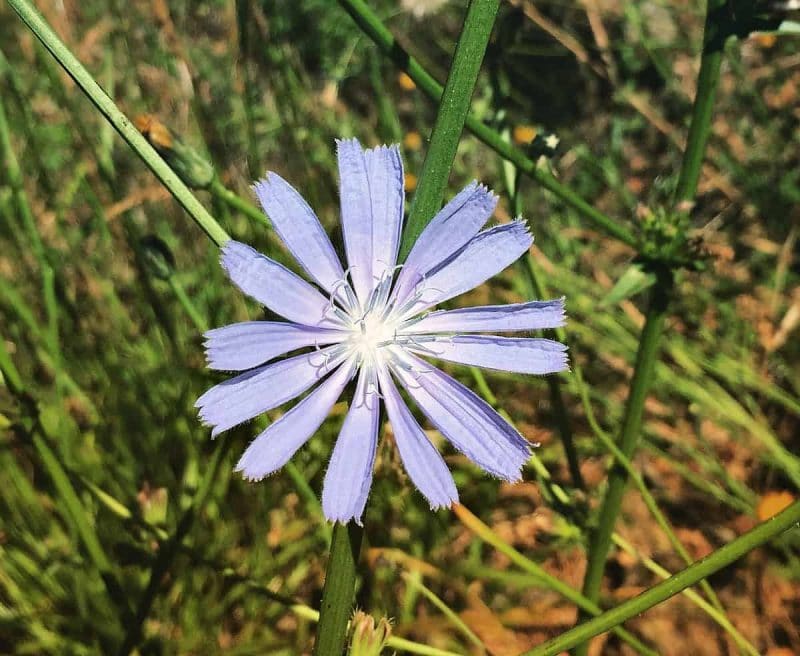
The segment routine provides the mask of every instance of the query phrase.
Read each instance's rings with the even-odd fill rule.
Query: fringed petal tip
[[[400,152],[400,143],[385,144],[381,144],[371,148],[364,148],[357,137],[353,137],[340,139],[338,138],[334,139],[337,150],[343,146],[348,147],[355,147],[359,148],[364,152],[369,152],[394,151],[398,153]]]
[[[446,500],[439,500],[433,501],[429,499],[428,500],[431,511],[436,511],[444,509],[452,510],[455,505],[459,504],[459,498],[457,492],[453,497]]]
[[[246,458],[247,453],[245,453],[239,460],[234,468],[234,472],[238,473],[246,481],[250,483],[257,483],[277,472],[277,469],[269,472],[258,471],[254,469],[252,463],[247,462],[248,458]]]
[[[347,513],[343,513],[339,515],[332,515],[324,512],[325,519],[335,525],[335,524],[339,523],[346,526],[348,524],[352,521],[353,522],[360,527],[363,527],[363,520],[361,514],[357,517]]]
[[[534,243],[534,237],[531,231],[530,225],[527,220],[520,215],[510,222],[514,225],[519,226],[520,234],[519,232],[520,238],[529,240],[530,244],[528,248]]]

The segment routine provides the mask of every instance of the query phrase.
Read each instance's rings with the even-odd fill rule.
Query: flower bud
[[[352,635],[349,656],[379,656],[391,633],[391,626],[387,618],[381,618],[376,627],[373,617],[361,611],[356,611],[351,622]]]
[[[152,115],[144,114],[137,117],[134,122],[136,127],[184,182],[193,189],[204,189],[209,187],[213,180],[215,175],[213,166],[194,149],[187,145],[165,125]]]

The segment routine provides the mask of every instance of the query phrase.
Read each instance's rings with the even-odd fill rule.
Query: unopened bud
[[[159,279],[164,280],[168,280],[174,272],[175,261],[172,252],[164,241],[155,235],[146,235],[140,241],[141,252],[146,266],[150,274]]]
[[[172,131],[155,117],[148,114],[144,114],[137,117],[134,121],[135,126],[188,186],[194,189],[204,189],[210,186],[214,178],[214,170],[212,165],[194,149],[186,144]]]
[[[349,656],[380,656],[382,650],[391,635],[391,626],[387,618],[381,618],[376,626],[373,617],[361,611],[356,611],[351,622],[352,635]]]

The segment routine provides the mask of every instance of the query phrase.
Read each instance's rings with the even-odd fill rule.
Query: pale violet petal
[[[287,182],[274,172],[268,172],[267,177],[255,183],[254,190],[275,231],[306,273],[325,290],[331,293],[336,285],[343,279],[344,273],[339,260],[328,237],[316,215],[299,193]]]
[[[398,276],[395,294],[396,302],[401,303],[408,297],[419,280],[473,239],[491,216],[497,204],[497,197],[485,187],[473,181],[442,208],[426,227],[412,248]]]
[[[530,456],[530,447],[527,441],[489,405],[465,386],[433,366],[400,349],[394,349],[404,366],[396,366],[392,369],[411,397],[438,430],[461,452],[486,471],[504,480],[515,481],[521,479],[521,468]]]
[[[324,480],[322,502],[324,515],[329,521],[346,523],[353,520],[360,525],[372,481],[372,475],[377,443],[380,403],[378,391],[368,371],[362,368],[354,397],[337,439]]]
[[[411,480],[428,501],[432,509],[450,506],[458,501],[458,494],[452,477],[442,457],[424,433],[403,401],[388,372],[384,369],[379,369],[380,388],[397,447],[404,466]]]
[[[514,221],[482,232],[448,260],[427,274],[416,286],[412,299],[407,304],[403,316],[411,316],[428,308],[472,289],[498,273],[515,261],[530,248],[533,240],[524,221]]]
[[[209,369],[228,371],[243,371],[257,366],[296,349],[312,346],[324,346],[347,340],[347,334],[343,332],[286,322],[248,321],[209,330],[204,334],[207,360]]]
[[[325,317],[329,302],[321,293],[308,283],[281,265],[247,245],[231,240],[223,246],[221,254],[221,264],[233,282],[244,292],[274,312],[296,323],[312,325],[329,323]]]
[[[370,188],[365,157],[360,144],[356,139],[337,140],[337,156],[340,180],[340,197],[341,221],[349,272],[356,294],[362,304],[366,302],[374,286],[372,274],[373,248],[373,225]]]
[[[376,147],[365,152],[365,156],[370,192],[373,225],[372,236],[372,274],[376,284],[386,272],[392,272],[397,260],[404,213],[404,173],[402,160],[398,145]]]
[[[567,346],[554,340],[539,338],[516,338],[482,335],[431,336],[419,335],[415,343],[409,344],[407,348],[421,354],[440,359],[467,365],[503,371],[527,374],[548,374],[568,370]]]
[[[236,471],[242,472],[244,477],[251,480],[259,480],[283,467],[300,447],[317,431],[342,393],[346,385],[353,375],[356,368],[349,363],[345,363],[305,398],[256,437],[247,448],[236,466]]]
[[[213,427],[212,436],[245,422],[298,396],[327,374],[343,360],[343,349],[336,345],[310,353],[305,353],[246,372],[213,387],[200,397],[195,404],[204,423]]]
[[[430,313],[420,320],[398,331],[402,334],[477,332],[523,331],[562,327],[565,323],[564,298],[546,301],[533,301],[515,304],[471,307],[453,310],[442,310]]]

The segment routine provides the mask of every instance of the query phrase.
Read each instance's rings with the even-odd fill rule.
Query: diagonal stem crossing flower
[[[343,267],[317,216],[297,191],[273,172],[253,187],[279,236],[313,284],[244,244],[232,240],[222,247],[221,265],[241,290],[288,321],[251,321],[218,328],[205,333],[209,368],[242,373],[208,390],[195,404],[214,436],[315,389],[253,440],[236,467],[247,479],[258,480],[280,469],[319,428],[351,380],[357,379],[354,397],[341,429],[325,478],[321,505],[328,520],[360,522],[371,485],[382,401],[386,409],[400,456],[412,481],[434,508],[450,506],[459,499],[451,473],[399,394],[398,383],[436,428],[460,451],[490,474],[507,481],[518,480],[531,449],[527,441],[479,396],[421,357],[519,373],[548,374],[568,368],[566,346],[550,339],[494,335],[563,326],[564,299],[435,311],[431,308],[478,286],[510,265],[530,248],[533,239],[521,219],[483,230],[498,201],[488,189],[473,182],[454,197],[429,223],[401,266],[396,265],[404,213],[403,170],[398,145],[364,150],[356,139],[338,141],[342,226],[348,267]]]

